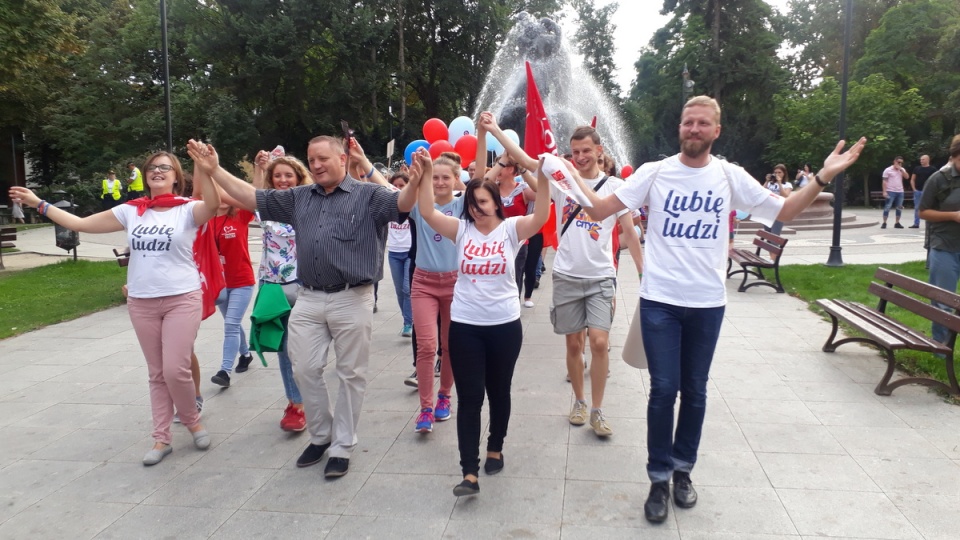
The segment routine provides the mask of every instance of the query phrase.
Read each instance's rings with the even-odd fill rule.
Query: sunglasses
[[[174,169],[172,165],[164,164],[157,165],[155,164],[151,164],[145,169],[149,172],[150,171],[160,170],[162,172],[168,172]]]

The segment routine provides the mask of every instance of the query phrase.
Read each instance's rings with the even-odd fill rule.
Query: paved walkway
[[[564,380],[563,344],[548,324],[549,278],[533,297],[537,307],[523,311],[525,339],[513,386],[513,414],[505,448],[506,468],[498,477],[481,476],[481,495],[457,500],[450,491],[459,478],[455,422],[439,423],[427,437],[412,432],[418,397],[401,380],[411,372],[410,343],[397,335],[401,324],[389,277],[382,283],[359,443],[348,475],[332,482],[322,478],[322,464],[301,470],[293,464],[308,438],[281,432],[278,424],[285,402],[275,360],[234,377],[234,386],[222,392],[208,381],[219,363],[222,323],[218,316],[204,322],[196,347],[203,366],[204,422],[214,439],[207,452],[195,451],[184,427],[175,428],[174,453],[154,468],[139,463],[152,441],[146,370],[124,306],[0,342],[0,538],[551,538],[758,539],[832,537],[855,538],[956,538],[960,492],[960,410],[920,387],[900,387],[891,398],[872,393],[885,365],[871,350],[850,345],[831,355],[819,351],[830,326],[791,297],[760,290],[737,294],[733,287],[712,374],[700,460],[693,475],[701,500],[694,510],[672,509],[667,523],[655,527],[644,521],[641,508],[649,487],[645,473],[645,373],[622,363],[620,350],[636,300],[638,279],[623,271],[605,410],[616,435],[599,441],[588,428],[570,426],[565,417],[573,396]],[[860,244],[846,248],[844,258],[875,262],[923,258],[916,231],[870,230]],[[786,262],[822,262],[827,256],[815,233],[801,233],[790,240]],[[103,241],[104,258],[123,239]],[[85,239],[80,253],[101,249]]]

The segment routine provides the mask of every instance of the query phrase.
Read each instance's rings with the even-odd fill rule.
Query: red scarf
[[[146,210],[155,207],[162,207],[166,208],[179,206],[195,200],[190,198],[182,197],[171,194],[162,194],[152,198],[142,197],[128,201],[125,204],[137,206],[137,215],[142,216]]]

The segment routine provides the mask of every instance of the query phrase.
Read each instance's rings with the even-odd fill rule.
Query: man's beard
[[[694,139],[688,138],[681,141],[681,151],[686,157],[697,158],[710,151],[712,145],[712,141],[701,139]]]

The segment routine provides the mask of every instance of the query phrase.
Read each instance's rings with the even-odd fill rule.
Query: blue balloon
[[[457,141],[465,134],[476,135],[476,128],[473,121],[468,117],[464,116],[460,116],[451,121],[448,127],[448,131],[449,135],[448,139],[451,144],[455,146]]]
[[[460,179],[465,185],[470,179],[469,172],[465,170],[461,170],[460,173]]]
[[[511,129],[506,129],[508,130],[504,130],[504,134],[517,145],[520,145],[519,135],[513,130]]]
[[[414,154],[418,149],[423,148],[429,149],[430,144],[425,140],[416,140],[408,144],[404,152],[404,160],[408,166],[412,165],[413,157]]]
[[[736,219],[740,220],[744,220],[748,218],[750,214],[746,212],[740,210],[736,210]]]
[[[486,140],[487,150],[499,155],[505,150],[502,144],[488,131],[486,134]]]

